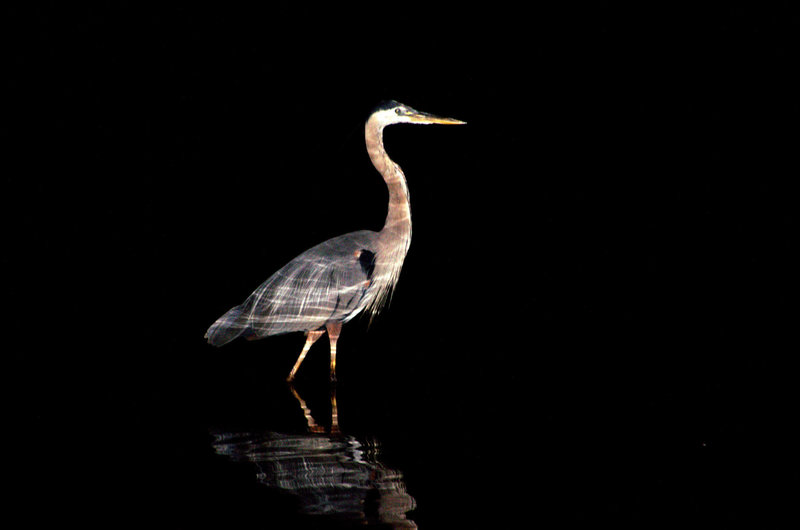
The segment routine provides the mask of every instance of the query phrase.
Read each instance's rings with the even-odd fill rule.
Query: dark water
[[[166,351],[131,350],[108,344],[126,370],[110,380],[72,391],[69,398],[40,409],[46,412],[13,435],[23,510],[34,523],[68,519],[105,527],[163,524],[179,527],[279,528],[347,528],[368,525],[389,528],[515,527],[520,524],[565,527],[599,522],[627,526],[668,526],[690,519],[712,525],[760,519],[771,522],[790,499],[782,484],[790,473],[783,456],[787,450],[780,389],[768,389],[759,366],[737,356],[715,357],[710,364],[651,348],[648,359],[619,342],[616,356],[604,356],[588,342],[531,342],[512,350],[513,342],[439,341],[409,333],[380,348],[380,343],[392,337],[388,325],[367,331],[356,322],[340,342],[339,383],[333,388],[328,381],[325,346],[311,351],[294,388],[283,381],[303,340],[300,336],[277,337],[270,342],[233,344],[224,354],[201,343],[183,351],[178,340]],[[147,374],[164,354],[181,362],[161,363],[161,374]],[[750,371],[722,364],[726,358],[749,367]],[[600,343],[611,343],[596,330]]]
[[[308,428],[306,433],[254,432],[213,431],[215,453],[229,458],[234,462],[246,463],[255,472],[258,482],[273,492],[290,494],[297,503],[298,513],[309,516],[319,524],[326,522],[342,522],[389,525],[396,528],[417,528],[406,516],[415,508],[415,501],[407,492],[401,471],[389,468],[380,461],[381,443],[375,439],[361,439],[344,433],[339,429],[335,389],[331,393],[330,421],[327,428],[317,423],[306,403],[294,388],[289,388],[306,420]]]
[[[526,16],[490,6],[470,9],[385,3],[349,13],[338,3],[320,11],[299,3],[239,10],[212,4],[150,6],[114,1],[98,7],[12,5],[3,21],[21,33],[10,38],[2,181],[3,417],[8,519],[26,527],[343,528],[358,526],[440,528],[615,527],[796,528],[796,395],[798,220],[794,188],[797,172],[796,17],[779,11],[707,7],[700,11],[619,9],[606,3],[542,9]],[[390,127],[385,136],[388,152],[406,170],[415,234],[392,304],[371,326],[358,319],[344,327],[339,345],[334,403],[324,339],[313,347],[292,389],[284,381],[303,343],[298,334],[213,349],[201,339],[207,327],[290,259],[323,240],[355,230],[380,229],[386,214],[386,190],[364,151],[363,124],[371,108],[383,99],[397,99],[423,111],[467,120],[466,127]]]

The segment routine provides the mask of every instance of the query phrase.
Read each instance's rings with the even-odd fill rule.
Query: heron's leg
[[[318,330],[314,331],[308,331],[306,341],[302,350],[295,364],[288,377],[287,376],[287,381],[291,381],[295,378],[296,373],[313,343],[321,337],[325,332],[324,330]]]
[[[330,344],[330,376],[332,381],[336,380],[335,370],[336,366],[336,346],[342,327],[342,322],[331,322],[326,324],[326,330],[327,328]]]

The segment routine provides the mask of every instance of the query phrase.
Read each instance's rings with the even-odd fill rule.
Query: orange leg
[[[336,366],[336,346],[342,327],[342,322],[332,322],[326,324],[326,330],[327,328],[330,344],[330,377],[332,381],[336,380],[335,370]]]
[[[287,381],[293,381],[296,373],[313,343],[321,337],[325,332],[324,330],[318,330],[316,331],[309,331],[307,334],[307,338],[303,348],[295,364],[288,377],[287,376]]]

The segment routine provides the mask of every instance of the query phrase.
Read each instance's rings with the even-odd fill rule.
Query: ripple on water
[[[237,462],[253,465],[258,481],[269,488],[292,494],[299,502],[301,512],[308,515],[360,521],[366,523],[388,524],[396,528],[417,528],[407,517],[407,513],[415,508],[415,500],[407,493],[401,472],[387,467],[378,461],[380,445],[373,440],[363,442],[354,437],[337,434],[286,434],[271,432],[213,432],[215,452]]]

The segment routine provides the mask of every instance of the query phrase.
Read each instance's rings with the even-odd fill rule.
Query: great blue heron
[[[425,124],[464,124],[460,120],[440,117],[417,111],[394,100],[377,106],[366,122],[365,135],[368,154],[375,168],[382,174],[389,191],[388,215],[381,232],[362,230],[332,238],[302,253],[270,277],[241,304],[229,310],[210,327],[205,336],[212,345],[221,346],[241,336],[251,340],[288,332],[304,331],[307,338],[299,356],[287,379],[293,380],[310,347],[328,330],[330,345],[330,376],[335,380],[336,344],[343,324],[363,311],[373,316],[378,313],[389,297],[398,279],[411,239],[410,201],[404,172],[386,153],[383,142],[383,131],[386,126],[398,123]]]

